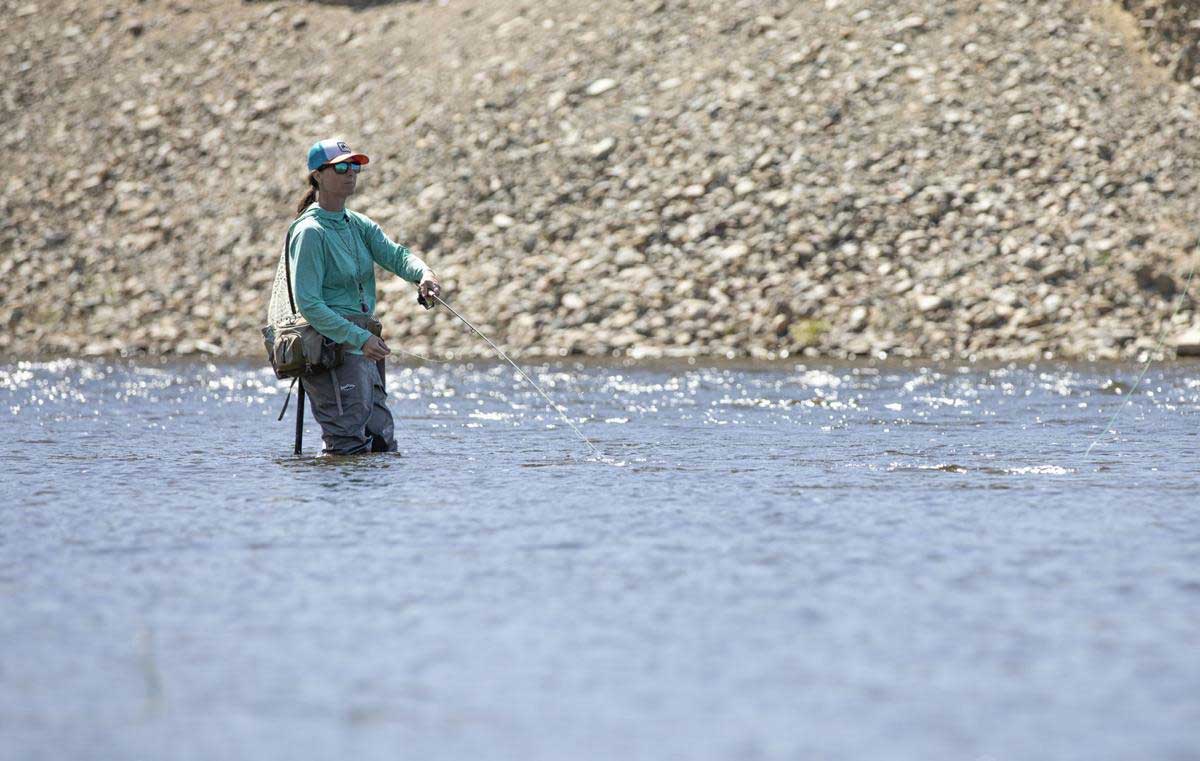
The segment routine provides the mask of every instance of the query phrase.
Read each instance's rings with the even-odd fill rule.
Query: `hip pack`
[[[344,358],[344,347],[322,335],[301,316],[297,315],[294,319],[275,326],[267,325],[262,330],[268,359],[278,379],[313,376],[331,370],[341,365]]]

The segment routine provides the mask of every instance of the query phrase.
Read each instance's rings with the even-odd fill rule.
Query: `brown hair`
[[[316,199],[319,186],[313,173],[309,173],[308,178],[309,188],[297,207],[297,215],[302,214],[308,206],[312,204]]]

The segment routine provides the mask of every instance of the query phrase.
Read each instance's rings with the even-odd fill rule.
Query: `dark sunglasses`
[[[360,173],[363,169],[363,165],[352,162],[341,162],[333,164],[326,164],[323,168],[331,168],[338,174],[345,174],[351,170],[355,173]]]

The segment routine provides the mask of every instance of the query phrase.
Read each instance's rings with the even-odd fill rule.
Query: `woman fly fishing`
[[[342,347],[342,362],[334,370],[301,377],[302,388],[310,399],[311,411],[321,425],[324,454],[349,454],[396,451],[393,418],[386,404],[384,361],[391,352],[381,336],[381,324],[373,317],[376,303],[374,264],[418,285],[421,298],[431,303],[442,288],[434,272],[405,246],[395,243],[369,217],[345,208],[346,200],[355,193],[358,176],[369,161],[366,155],[352,151],[344,141],[329,139],[315,143],[308,152],[307,164],[309,188],[297,207],[298,219],[292,223],[287,249],[296,309],[318,333]]]

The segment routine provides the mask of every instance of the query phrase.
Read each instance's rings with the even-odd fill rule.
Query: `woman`
[[[376,301],[374,263],[418,285],[420,295],[427,301],[440,293],[440,283],[430,267],[403,246],[395,243],[370,218],[345,208],[346,199],[355,192],[358,175],[369,161],[366,155],[354,152],[342,141],[331,139],[315,143],[308,152],[309,189],[299,204],[290,233],[289,252],[296,306],[303,317],[320,333],[343,346],[344,362],[333,372],[302,378],[303,387],[310,400],[312,413],[322,427],[323,453],[338,454],[396,451],[392,416],[385,403],[384,360],[391,352],[379,334],[379,323],[372,317]]]

